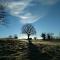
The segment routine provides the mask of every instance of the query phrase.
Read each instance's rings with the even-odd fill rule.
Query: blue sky
[[[8,14],[9,15],[7,15],[5,20],[8,21],[8,27],[7,27],[0,25],[0,37],[8,37],[6,36],[17,34],[20,38],[24,36],[26,35],[22,35],[21,30],[22,26],[27,23],[32,23],[32,24],[36,29],[37,33],[36,36],[40,37],[40,36],[42,32],[51,33],[51,32],[55,34],[56,35],[58,35],[60,31],[60,0],[0,0],[1,3],[5,5],[6,5],[6,10]]]

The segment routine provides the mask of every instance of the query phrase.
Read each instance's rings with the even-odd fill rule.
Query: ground
[[[28,41],[24,40],[0,40],[0,60],[60,60],[60,42],[44,41],[40,40],[33,40],[32,43],[28,43]]]

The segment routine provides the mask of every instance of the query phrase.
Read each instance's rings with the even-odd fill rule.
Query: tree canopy
[[[30,35],[32,35],[36,34],[36,31],[33,25],[31,24],[25,24],[22,28],[22,32],[23,34],[27,34],[29,40]]]

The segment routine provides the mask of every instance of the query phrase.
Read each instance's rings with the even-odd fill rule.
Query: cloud
[[[21,22],[25,24],[26,23],[33,23],[40,19],[42,16],[38,16],[34,15],[30,12],[28,12],[24,13],[24,9],[28,7],[26,6],[29,6],[31,1],[33,0],[23,0],[19,1],[15,2],[16,1],[8,3],[8,9],[10,10],[10,14],[19,18]],[[34,5],[33,3],[31,6]],[[21,15],[22,14],[24,15]]]
[[[24,9],[28,6],[31,1],[32,0],[23,0],[21,1],[20,1],[8,3],[8,7],[10,11],[11,14],[15,16],[16,16],[22,13]]]
[[[37,4],[38,4],[37,2],[41,3],[41,4],[47,4],[48,3],[48,1],[50,1],[50,0],[11,0],[9,1],[9,0],[6,0],[8,2],[7,8],[8,8],[10,14],[13,16],[14,16],[16,17],[19,18],[20,22],[24,23],[25,24],[25,23],[33,23],[35,22],[43,17],[44,17],[45,14],[40,15],[41,13],[39,14],[32,13],[33,11],[30,6],[35,6],[33,8],[36,7],[36,5],[38,6]],[[30,7],[31,10],[32,10],[32,12],[28,11],[25,10],[25,9]],[[38,12],[35,9],[36,13]],[[33,3],[31,3],[33,1]],[[34,3],[35,1],[36,3]],[[52,0],[51,0],[52,1]],[[39,9],[39,8],[38,8]]]
[[[42,18],[44,15],[38,16],[34,15],[31,13],[26,13],[25,15],[21,16],[18,17],[21,19],[20,21],[25,24],[26,23],[33,23]]]
[[[30,4],[30,6],[34,6],[39,3],[39,4],[46,5],[53,5],[57,3],[58,2],[60,1],[58,0],[11,0],[9,3],[9,0],[7,0],[8,2],[8,8],[10,12],[11,15],[16,16],[17,16],[24,12],[24,9],[28,7]],[[32,1],[33,3],[31,3]],[[35,2],[36,3],[34,3],[34,2]]]
[[[41,8],[41,5],[47,5],[50,6],[50,5],[53,5],[57,3],[60,2],[59,0],[0,0],[1,1],[3,2],[3,1],[8,3],[7,8],[8,8],[9,12],[12,16],[18,17],[20,21],[23,23],[33,23],[45,16],[47,13],[43,14],[43,12],[45,12],[45,9],[42,9],[42,8],[45,8],[42,6],[42,8]],[[32,8],[30,7],[31,10],[32,10],[32,12],[28,11],[27,12],[24,10],[27,8],[29,9],[29,6],[35,6],[33,7],[34,8],[34,7],[37,7],[38,9],[37,11],[35,10],[33,11]],[[35,13],[33,14],[32,12],[34,12],[35,11],[36,13],[39,13],[37,12],[38,10],[42,9],[41,13],[40,13],[40,11],[39,12],[40,14],[36,14]],[[40,6],[38,5],[41,4]],[[42,15],[40,15],[42,13]],[[38,3],[40,3],[38,4]],[[43,12],[42,11],[43,11]],[[26,13],[25,12],[26,12]],[[22,15],[21,15],[22,14]]]

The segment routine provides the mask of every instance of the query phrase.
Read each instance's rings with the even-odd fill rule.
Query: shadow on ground
[[[51,57],[46,53],[44,53],[40,52],[40,51],[37,46],[31,43],[29,43],[28,46],[28,58],[31,60],[50,60]]]

